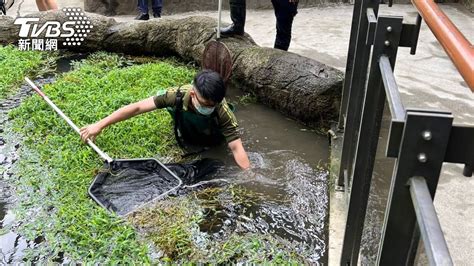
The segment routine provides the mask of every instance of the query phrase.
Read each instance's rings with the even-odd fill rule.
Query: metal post
[[[419,241],[419,232],[416,228],[416,215],[413,207],[409,189],[407,185],[410,177],[421,176],[427,180],[431,198],[434,198],[435,193],[441,169],[446,153],[451,131],[453,118],[449,112],[431,112],[419,110],[407,110],[406,121],[401,140],[400,147],[389,194],[382,233],[382,237],[377,259],[377,265],[406,265],[413,261]]]
[[[362,0],[356,0],[354,6],[352,20],[351,31],[348,52],[347,59],[346,63],[345,78],[343,86],[342,99],[339,115],[338,128],[340,130],[344,128],[344,123],[347,112],[347,107],[349,100],[351,81],[352,72],[354,64],[354,57],[356,45],[357,38],[357,34],[359,31],[359,25],[361,5]]]
[[[222,0],[218,0],[218,17],[217,32],[216,37],[219,41],[220,38],[221,26],[221,21],[222,5]]]
[[[341,260],[341,264],[357,265],[364,222],[377,147],[379,139],[381,121],[386,97],[382,79],[381,71],[387,71],[386,67],[382,69],[379,66],[379,59],[383,54],[390,59],[391,68],[387,69],[391,72],[394,67],[397,52],[402,29],[402,17],[379,17],[377,23],[369,79],[363,107],[362,119],[359,130],[360,134],[358,139],[350,198],[350,203],[348,211]]]
[[[361,0],[359,4],[360,8],[357,32],[353,65],[358,66],[350,71],[350,76],[345,76],[345,83],[350,82],[348,86],[348,101],[346,110],[351,112],[347,112],[343,141],[343,146],[338,180],[337,185],[340,186],[349,185],[344,183],[344,175],[351,176],[353,159],[356,144],[358,136],[358,128],[360,123],[363,99],[365,91],[365,87],[371,46],[371,42],[367,42],[367,35],[370,33],[369,28],[369,21],[367,17],[367,9],[372,7],[374,15],[377,16],[379,4],[379,0]]]

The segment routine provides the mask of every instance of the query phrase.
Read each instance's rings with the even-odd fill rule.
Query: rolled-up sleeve
[[[153,100],[157,109],[169,107],[173,107],[175,105],[176,95],[176,89],[171,89],[167,90],[160,90],[153,98]]]
[[[238,130],[238,123],[236,118],[234,114],[231,110],[225,100],[219,105],[218,116],[219,127],[221,131],[221,132],[225,138],[227,143],[229,143],[235,140],[240,138],[240,134]]]

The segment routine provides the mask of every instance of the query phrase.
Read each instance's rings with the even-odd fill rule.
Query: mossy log
[[[320,126],[320,121],[327,121],[336,117],[338,113],[343,77],[342,72],[315,60],[292,53],[269,48],[259,47],[247,33],[244,37],[224,38],[220,40],[228,46],[233,58],[233,73],[231,79],[231,84],[247,92],[254,93],[259,101],[307,125]],[[172,56],[177,56],[187,61],[201,62],[202,54],[207,43],[215,38],[216,20],[209,17],[197,16],[178,19],[165,19],[140,22],[135,21],[120,23],[111,18],[91,13],[86,13],[94,27],[80,46],[62,46],[63,39],[58,39],[59,47],[78,52],[92,52],[100,50],[137,55]],[[14,25],[14,19],[3,15],[0,19],[0,44],[18,43],[19,25]],[[30,14],[29,17],[40,17],[40,23],[47,21],[68,21],[63,11],[49,11],[40,13]]]

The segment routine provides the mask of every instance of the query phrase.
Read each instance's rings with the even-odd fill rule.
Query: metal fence
[[[362,234],[373,173],[375,156],[379,139],[381,122],[385,103],[389,107],[391,118],[386,156],[397,159],[391,181],[382,234],[382,238],[378,248],[377,265],[413,265],[420,237],[422,238],[426,254],[431,265],[451,265],[452,261],[433,205],[433,201],[443,162],[465,164],[464,176],[472,176],[474,161],[474,127],[453,124],[453,115],[446,111],[405,108],[402,103],[397,84],[393,72],[399,47],[410,47],[410,53],[415,55],[422,17],[418,16],[415,24],[405,24],[402,17],[386,16],[378,16],[379,0],[355,0],[354,9],[339,126],[344,133],[341,161],[337,186],[346,193],[348,200],[347,218],[340,265],[356,265],[358,261]],[[453,40],[442,40],[437,36],[443,46]],[[428,16],[422,9],[419,13]],[[417,0],[418,4],[424,0]],[[452,58],[457,66],[456,59]]]

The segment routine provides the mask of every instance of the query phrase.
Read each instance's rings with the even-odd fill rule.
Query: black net
[[[205,159],[186,164],[170,164],[166,165],[179,179],[171,174],[154,159],[147,159],[145,160],[122,160],[114,161],[111,166],[107,165],[97,176],[90,188],[89,193],[93,199],[105,208],[120,215],[124,215],[133,211],[144,204],[157,199],[177,189],[180,184],[180,179],[186,184],[192,184],[197,181],[202,180],[216,172],[223,165],[218,161],[209,159]]]

